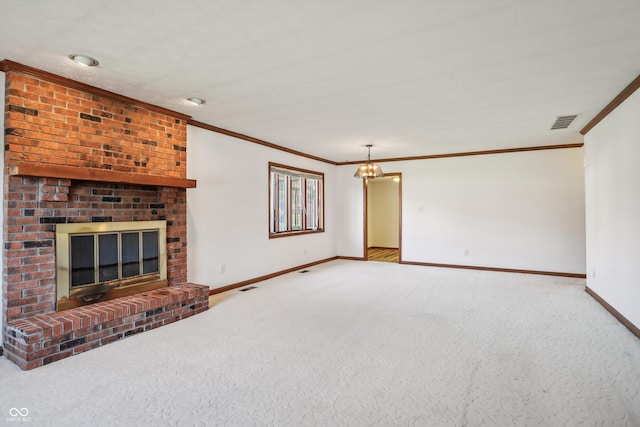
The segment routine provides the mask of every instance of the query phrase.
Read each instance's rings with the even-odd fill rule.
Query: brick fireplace
[[[30,369],[129,335],[169,323],[207,309],[208,288],[186,283],[186,189],[195,187],[195,181],[186,178],[186,127],[188,116],[141,102],[6,60],[0,62],[1,68],[6,74],[4,137],[5,145],[4,196],[3,301],[4,345],[7,357],[25,369]],[[65,224],[126,221],[166,221],[166,287],[146,288],[133,295],[57,312],[55,226]]]

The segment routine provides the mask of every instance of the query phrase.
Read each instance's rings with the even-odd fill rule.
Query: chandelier
[[[374,178],[384,176],[383,172],[379,165],[371,162],[370,157],[370,150],[373,145],[369,144],[365,146],[369,149],[368,150],[367,161],[359,166],[354,175],[355,178]]]

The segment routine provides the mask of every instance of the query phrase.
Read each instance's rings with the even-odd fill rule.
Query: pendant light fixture
[[[374,178],[384,176],[383,172],[379,165],[371,162],[370,157],[370,150],[373,145],[369,144],[365,146],[369,149],[368,150],[367,161],[359,166],[354,175],[355,178]]]

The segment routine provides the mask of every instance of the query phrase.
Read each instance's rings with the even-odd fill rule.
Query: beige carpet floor
[[[310,268],[308,273],[293,273],[254,285],[258,288],[246,292],[232,291],[217,298],[210,311],[25,373],[5,359],[0,360],[0,421],[8,425],[95,426],[162,426],[167,425],[264,426],[640,426],[640,341],[584,292],[584,280],[517,274],[432,268],[373,262],[336,261]],[[10,418],[10,408],[28,408],[28,420]]]

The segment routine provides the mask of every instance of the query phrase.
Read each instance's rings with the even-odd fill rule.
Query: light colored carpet
[[[257,284],[258,288],[247,292],[231,291],[206,313],[24,373],[5,359],[0,360],[0,421],[9,417],[10,408],[28,408],[31,425],[116,426],[206,425],[227,426],[479,426],[640,425],[640,342],[584,292],[584,280],[529,275],[442,269],[372,262],[336,261],[311,268],[308,274],[293,273]]]

